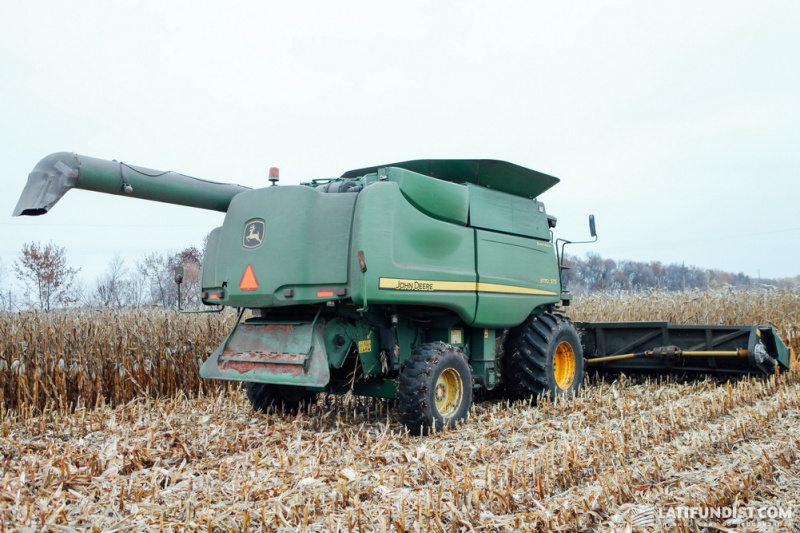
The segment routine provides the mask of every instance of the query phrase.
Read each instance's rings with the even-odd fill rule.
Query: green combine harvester
[[[586,368],[637,371],[768,373],[790,368],[792,354],[776,332],[769,326],[678,326],[661,322],[573,323],[564,312],[572,297],[564,285],[563,247],[570,242],[552,237],[557,221],[537,198],[559,182],[557,178],[500,160],[418,160],[352,170],[337,178],[317,179],[297,186],[277,186],[277,169],[270,170],[271,187],[252,189],[68,153],[55,153],[42,160],[32,172],[13,215],[44,215],[71,187],[226,212],[224,224],[209,233],[202,273],[202,302],[208,305],[239,308],[239,320],[230,335],[199,369],[204,378],[243,381],[252,407],[261,411],[274,407],[292,408],[322,392],[397,399],[403,423],[414,435],[439,430],[467,417],[476,390],[498,391],[512,400],[570,395],[581,387]],[[594,219],[590,216],[590,232],[595,239]]]

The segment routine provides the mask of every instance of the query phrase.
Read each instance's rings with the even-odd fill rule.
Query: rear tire
[[[451,427],[457,422],[466,418],[472,403],[472,377],[471,370],[464,355],[459,349],[442,342],[435,342],[425,344],[414,350],[409,360],[404,363],[400,373],[398,385],[398,397],[401,413],[401,420],[412,435],[427,435],[433,427],[435,431]]]
[[[582,348],[578,334],[571,320],[561,315],[545,313],[530,316],[522,324],[510,330],[504,349],[502,379],[508,397],[513,400],[537,399],[541,397],[552,398],[573,394],[580,389],[584,376],[584,364]]]
[[[281,409],[288,411],[297,409],[301,404],[310,402],[317,394],[309,391],[302,387],[279,385],[251,382],[245,382],[246,392],[248,400],[255,411],[263,413],[268,411],[270,408]]]

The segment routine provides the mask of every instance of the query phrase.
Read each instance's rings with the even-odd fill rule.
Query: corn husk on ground
[[[675,380],[668,378],[614,377],[612,382],[594,376],[576,399],[536,405],[489,402],[476,404],[468,422],[457,429],[425,437],[407,436],[390,401],[327,396],[298,413],[257,415],[250,411],[243,393],[236,384],[184,384],[175,391],[157,388],[155,376],[132,373],[142,389],[130,399],[76,395],[76,399],[25,404],[24,399],[38,396],[16,393],[24,376],[29,387],[35,375],[12,373],[13,361],[24,358],[4,343],[3,358],[16,355],[0,374],[7,395],[23,401],[3,411],[0,433],[0,529],[174,531],[184,530],[349,531],[579,531],[584,530],[785,531],[797,527],[800,505],[800,383],[797,373],[761,378]],[[736,507],[779,507],[794,511],[794,518],[713,520],[675,518],[668,510],[680,506]],[[782,297],[770,296],[771,318],[798,350],[797,293],[785,292]],[[195,346],[212,347],[226,331],[225,317],[201,318],[200,332],[188,330]],[[578,320],[627,320],[632,318],[600,315],[580,301],[571,314]],[[688,304],[669,293],[658,308],[684,312]],[[44,375],[59,371],[57,362],[52,368],[40,363],[40,388],[55,390]],[[197,354],[187,354],[181,363],[196,374]],[[723,314],[734,301],[716,305],[721,319],[707,323],[731,323]],[[186,327],[199,317],[179,318],[168,325],[173,329]],[[44,358],[49,357],[31,336],[26,348]],[[140,316],[127,325],[129,335],[142,337],[134,325],[147,319]],[[138,354],[107,354],[106,359],[137,359]],[[185,340],[167,338],[179,355]],[[765,322],[759,317],[743,316],[736,322]],[[49,333],[46,316],[39,315],[41,331]],[[612,308],[630,306],[621,295]],[[92,320],[108,321],[106,314],[92,316]],[[179,378],[163,376],[167,382],[179,383]],[[67,372],[65,391],[73,385]],[[662,319],[651,314],[636,319]]]

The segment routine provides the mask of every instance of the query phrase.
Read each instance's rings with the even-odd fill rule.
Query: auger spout
[[[109,161],[66,152],[58,152],[43,158],[29,175],[27,183],[13,212],[13,216],[38,216],[46,213],[72,188],[94,191],[211,210],[226,212],[233,196],[251,189],[239,185],[214,182],[188,176],[176,172],[153,170],[116,161]]]

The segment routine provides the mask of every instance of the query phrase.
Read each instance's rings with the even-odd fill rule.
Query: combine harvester
[[[553,238],[556,219],[537,198],[560,181],[555,177],[497,160],[418,160],[352,170],[337,178],[317,179],[297,186],[277,186],[278,169],[270,169],[271,187],[252,189],[68,153],[48,155],[33,169],[13,215],[45,215],[71,187],[225,212],[224,224],[209,233],[202,273],[202,303],[239,308],[239,320],[230,335],[199,369],[203,378],[243,381],[252,407],[259,411],[274,406],[291,408],[321,392],[397,399],[403,423],[414,435],[440,429],[466,417],[476,390],[498,390],[512,400],[572,394],[583,384],[585,369],[769,374],[790,368],[791,351],[770,326],[719,326],[673,325],[663,322],[573,323],[564,312],[572,297],[563,284],[563,250],[570,241]],[[590,232],[596,240],[594,219],[590,216]]]

